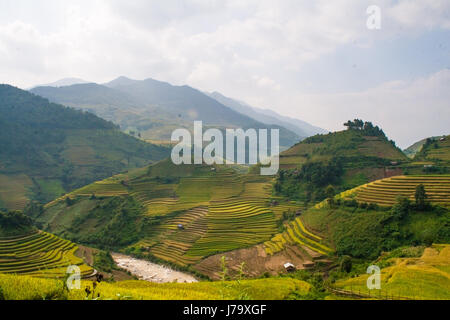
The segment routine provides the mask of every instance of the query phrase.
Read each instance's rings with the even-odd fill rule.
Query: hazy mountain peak
[[[40,87],[57,87],[70,86],[76,84],[84,84],[89,83],[89,82],[79,78],[69,77],[68,78],[64,78],[51,83],[34,86],[33,88]]]
[[[119,77],[111,81],[104,84],[105,86],[112,87],[120,86],[125,85],[129,85],[138,82],[138,80],[131,79],[125,76],[119,76]]]
[[[216,91],[209,93],[204,93],[206,94],[224,105],[234,110],[263,123],[282,126],[294,132],[301,137],[305,137],[317,134],[318,133],[326,133],[327,131],[321,128],[312,125],[306,122],[301,120],[283,116],[271,110],[254,107],[242,101],[224,96],[224,95]]]

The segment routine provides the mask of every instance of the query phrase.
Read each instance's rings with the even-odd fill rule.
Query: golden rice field
[[[44,299],[65,300],[82,300],[89,299],[112,300],[214,300],[229,299],[280,300],[287,299],[291,294],[306,295],[311,290],[311,286],[306,282],[289,278],[276,278],[252,280],[217,282],[175,283],[166,283],[162,284],[143,281],[124,281],[112,283],[102,282],[95,289],[94,296],[87,297],[84,289],[88,287],[92,288],[92,282],[83,280],[79,289],[68,291],[64,289],[62,281],[22,276],[0,274],[0,285],[5,300],[40,300]]]
[[[65,275],[67,266],[72,265],[76,265],[80,267],[82,277],[93,273],[93,269],[85,264],[83,260],[74,255],[78,248],[75,244],[67,240],[62,239],[54,235],[41,231],[37,231],[29,234],[15,237],[4,238],[0,238],[0,273],[23,274],[31,275],[41,277],[62,277]]]
[[[360,202],[374,203],[383,206],[391,206],[395,203],[398,196],[403,196],[409,198],[410,200],[414,200],[415,189],[420,184],[424,185],[428,198],[431,203],[438,204],[445,206],[450,206],[450,175],[424,175],[422,176],[397,176],[375,181],[354,189],[355,199]]]
[[[326,245],[321,237],[313,233],[306,228],[303,223],[301,217],[298,217],[286,226],[286,230],[282,233],[275,235],[271,240],[264,242],[266,253],[272,255],[283,250],[287,244],[293,245],[297,245],[311,261],[331,254],[334,250]]]
[[[93,194],[99,197],[130,196],[143,206],[144,215],[161,218],[161,223],[152,227],[144,237],[129,246],[133,250],[137,249],[160,259],[184,266],[195,264],[205,257],[218,253],[247,247],[268,241],[278,232],[277,222],[286,211],[296,212],[301,206],[292,202],[287,202],[272,196],[272,179],[258,174],[237,174],[232,168],[223,166],[212,170],[210,166],[189,167],[184,172],[178,172],[176,166],[162,162],[131,177],[126,174],[118,175],[82,188],[66,196],[90,198]],[[305,241],[305,246],[317,249],[320,254],[329,249],[311,239]],[[294,234],[286,234],[290,242],[304,243],[293,227]],[[62,212],[51,221],[64,222]],[[168,174],[169,178],[159,178],[161,173]],[[64,197],[47,206],[47,209],[64,198]],[[79,211],[85,210],[81,201]],[[172,166],[174,170],[167,170]]]
[[[276,231],[276,221],[274,213],[269,209],[267,204],[270,193],[270,184],[263,182],[256,182],[260,177],[247,177],[245,182],[240,177],[238,182],[235,175],[223,175],[218,175],[220,182],[209,179],[209,184],[204,184],[201,178],[183,178],[177,193],[181,197],[172,204],[166,204],[166,210],[173,210],[181,207],[179,203],[190,206],[199,205],[184,211],[155,228],[156,235],[144,240],[138,244],[142,247],[148,247],[151,254],[161,259],[181,265],[194,264],[206,256],[219,252],[250,246],[268,240]],[[183,183],[189,185],[189,189],[184,189]],[[229,179],[228,183],[224,183],[224,179]],[[181,230],[177,225],[182,225]]]
[[[425,249],[422,256],[418,258],[391,258],[392,265],[381,270],[381,290],[374,289],[370,290],[367,288],[367,280],[369,275],[365,274],[355,278],[337,281],[335,285],[338,288],[368,295],[370,291],[371,296],[391,296],[409,299],[442,299],[446,300],[450,299],[450,245],[446,244],[440,245],[436,244],[431,247]]]

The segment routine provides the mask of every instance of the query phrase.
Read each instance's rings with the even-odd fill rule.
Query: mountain
[[[347,130],[323,135],[315,135],[304,140],[280,154],[280,169],[275,187],[278,194],[294,198],[308,203],[321,201],[326,197],[325,188],[331,184],[336,192],[344,191],[365,183],[403,173],[410,161],[400,149],[396,147],[394,142],[389,140],[381,129],[369,122],[364,123],[360,120],[354,120],[358,123],[358,127],[351,127]]]
[[[168,83],[150,79],[140,81],[121,77],[103,85],[95,84],[84,84],[58,88],[50,87],[38,87],[30,91],[45,97],[52,101],[66,105],[90,111],[103,118],[112,121],[120,126],[123,131],[139,133],[145,139],[163,141],[169,141],[173,130],[180,128],[186,128],[192,130],[194,120],[202,120],[205,127],[216,127],[220,129],[241,127],[245,129],[252,128],[258,129],[265,128],[269,129],[274,128],[280,129],[280,146],[285,149],[299,141],[301,137],[289,130],[278,125],[267,125],[231,109],[199,91],[188,86],[174,86]]]
[[[87,83],[89,82],[79,78],[64,78],[62,79],[61,79],[51,83],[34,86],[33,88],[42,86],[57,87],[70,86],[76,84],[82,84]]]
[[[214,92],[212,93],[207,93],[208,95],[224,105],[236,111],[246,115],[258,121],[268,124],[278,125],[286,128],[294,132],[301,137],[306,137],[321,133],[327,133],[327,131],[318,127],[313,126],[304,121],[280,115],[272,110],[256,108],[245,103],[225,96],[218,92]]]
[[[406,150],[415,151],[414,156],[414,160],[431,161],[436,163],[434,164],[442,164],[450,162],[450,135],[445,136],[439,136],[427,138],[420,141],[414,144]]]
[[[426,138],[416,142],[407,148],[402,151],[409,157],[412,158],[421,150],[427,139]],[[435,138],[430,138],[433,139]]]
[[[140,167],[168,156],[169,149],[146,143],[123,133],[112,123],[104,120],[92,114],[49,102],[48,100],[30,93],[8,85],[0,85],[0,153],[0,207],[11,209],[22,209],[29,200],[47,202],[62,194],[89,183],[135,167]]]

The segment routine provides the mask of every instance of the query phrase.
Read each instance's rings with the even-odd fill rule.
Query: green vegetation
[[[305,203],[314,202],[318,202],[322,200],[326,197],[325,187],[332,184],[336,185],[340,183],[343,172],[342,159],[333,158],[329,161],[317,162],[307,162],[298,170],[280,170],[278,174],[274,189],[276,193],[286,196],[292,199],[302,199]]]
[[[382,251],[390,251],[405,245],[428,245],[432,243],[450,243],[450,210],[438,207],[430,207],[425,211],[421,211],[413,204],[400,198],[397,204],[392,209],[372,209],[349,200],[337,200],[333,207],[325,206],[308,210],[302,217],[307,225],[313,230],[323,235],[331,242],[339,256],[348,255],[358,258],[373,259],[379,256]]]
[[[358,120],[346,122],[348,130],[309,137],[280,155],[280,168],[274,188],[276,194],[304,202],[306,204],[320,202],[328,196],[325,191],[327,186],[331,185],[337,193],[350,189],[365,183],[385,177],[389,172],[386,168],[393,172],[401,172],[401,164],[409,162],[408,158],[397,148],[393,142],[388,140],[381,129],[369,122]]]
[[[111,273],[113,269],[114,270],[117,270],[118,268],[115,263],[110,253],[110,252],[105,251],[101,250],[97,250],[97,251],[93,253],[94,259],[93,264],[93,268],[94,268],[99,271],[104,272]]]
[[[434,161],[437,165],[442,164],[448,164],[450,161],[450,136],[445,136],[441,137],[430,138],[426,139],[424,144],[420,151],[416,155],[414,159],[417,160],[429,160]]]
[[[10,237],[23,234],[26,234],[33,231],[34,229],[32,221],[29,217],[25,215],[20,212],[10,212],[4,213],[0,211],[0,237]]]
[[[120,132],[115,125],[92,114],[61,106],[22,90],[6,85],[0,85],[0,125],[2,129],[0,140],[0,196],[2,205],[9,209],[23,209],[30,199],[45,203],[67,192],[130,168],[141,167],[151,162],[166,157],[169,152],[167,148],[151,145]]]
[[[450,257],[450,245],[434,245],[427,248],[420,247],[404,248],[383,255],[376,261],[372,264],[385,265],[381,271],[381,290],[375,289],[369,290],[366,284],[369,274],[338,280],[334,285],[334,287],[376,298],[415,299],[442,299],[446,300],[450,299],[450,272],[448,264]],[[365,273],[364,269],[361,273]]]

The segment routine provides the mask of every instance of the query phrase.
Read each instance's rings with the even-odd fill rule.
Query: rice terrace
[[[434,307],[450,301],[450,69],[450,1],[385,0],[382,6],[355,0],[329,1],[284,0],[236,1],[177,0],[173,1],[1,0],[0,5],[0,273],[0,309],[14,301],[14,315],[42,305],[45,315],[60,314],[49,302],[64,306],[79,303],[81,312],[100,311],[122,312],[133,318],[141,306],[146,317],[160,311],[169,319],[215,319],[262,318],[302,316],[309,305],[314,313],[328,311],[345,317],[362,314],[346,304],[368,305],[363,311],[384,316],[388,311],[377,304],[409,304],[400,308],[404,318],[425,300],[439,300]]]

